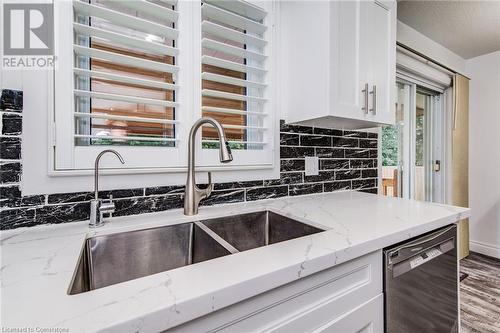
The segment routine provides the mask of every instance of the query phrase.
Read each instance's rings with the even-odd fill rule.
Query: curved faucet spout
[[[116,150],[108,149],[104,150],[98,154],[95,161],[94,180],[94,197],[90,203],[90,219],[89,226],[92,228],[98,227],[103,225],[103,214],[107,214],[111,215],[115,210],[115,206],[112,200],[111,194],[107,203],[103,202],[98,198],[99,184],[99,166],[100,160],[103,155],[107,153],[112,153],[117,156],[121,163],[124,164],[124,160],[120,154]]]
[[[99,170],[99,166],[100,160],[103,155],[107,153],[112,153],[117,156],[121,163],[123,164],[125,163],[123,158],[116,150],[110,149],[106,149],[99,153],[96,158],[95,162],[94,177],[94,188],[95,194],[94,199],[98,199],[98,188],[99,188],[98,184],[99,174],[98,176]]]
[[[233,159],[231,151],[229,144],[226,140],[224,130],[222,126],[218,121],[213,118],[209,117],[202,117],[195,122],[192,127],[189,134],[189,148],[190,152],[188,152],[189,158],[193,158],[194,163],[195,137],[198,130],[201,126],[205,124],[209,124],[213,126],[216,130],[218,135],[219,142],[219,146],[220,162],[225,163],[231,162]]]
[[[205,124],[210,124],[216,129],[219,141],[219,148],[220,162],[225,163],[231,162],[233,159],[229,144],[226,140],[224,131],[222,125],[215,119],[208,117],[202,117],[193,124],[189,134],[188,151],[188,174],[186,184],[184,202],[184,215],[194,215],[198,213],[198,206],[200,201],[210,195],[214,186],[211,181],[211,175],[209,171],[208,176],[208,187],[205,189],[201,189],[196,185],[195,176],[195,139],[198,129]]]

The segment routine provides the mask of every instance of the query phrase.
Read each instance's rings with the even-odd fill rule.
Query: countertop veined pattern
[[[89,332],[103,330],[117,332],[151,332],[164,330],[305,276],[470,216],[470,209],[348,191],[267,200],[200,208],[200,215],[187,217],[179,210],[128,217],[115,218],[97,230],[88,230],[88,221],[10,230],[1,233],[1,315],[3,327],[31,327],[68,329],[72,332]],[[167,225],[266,209],[305,222],[328,228],[328,231],[227,256],[76,295],[67,295],[68,288],[86,237],[103,234]]]

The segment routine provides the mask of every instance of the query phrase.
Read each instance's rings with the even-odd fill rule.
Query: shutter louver
[[[226,135],[233,149],[259,150],[264,148],[267,130],[265,121],[267,100],[265,96],[267,71],[266,66],[268,59],[266,34],[267,28],[265,24],[267,12],[263,9],[245,1],[203,0],[201,6],[201,24],[202,36],[201,41],[202,53],[201,57],[202,69],[201,77],[202,81],[202,116],[209,116],[219,120],[225,129]],[[209,127],[204,127],[202,137],[203,148],[217,148],[216,132]]]
[[[179,87],[176,83],[179,69],[176,65],[176,58],[179,52],[175,42],[179,34],[177,23],[179,14],[176,8],[176,1],[166,0],[130,0],[126,1],[98,0],[81,1],[75,0],[73,4],[74,60],[74,88],[75,146],[96,145],[135,145],[175,147],[178,139],[176,135],[176,107],[178,107],[175,97]]]

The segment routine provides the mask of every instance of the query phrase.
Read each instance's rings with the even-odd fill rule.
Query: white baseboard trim
[[[500,247],[492,246],[492,245],[474,241],[470,241],[470,250],[474,252],[480,253],[489,256],[494,257],[500,259]]]

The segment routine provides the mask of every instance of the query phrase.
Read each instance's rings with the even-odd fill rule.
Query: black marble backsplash
[[[280,128],[280,179],[221,183],[217,183],[211,196],[201,202],[201,206],[248,201],[351,189],[373,193],[377,192],[377,169],[378,145],[377,134],[371,133],[307,127],[285,124],[282,120]],[[3,89],[0,100],[1,131],[0,164],[0,230],[54,223],[62,223],[89,219],[89,201],[95,195],[90,192],[62,193],[50,193],[39,195],[22,196],[20,189],[20,184],[22,177],[22,154],[21,147],[23,92]],[[101,199],[113,195],[116,206],[115,216],[133,215],[167,210],[183,207],[184,186],[159,186],[155,187],[103,191],[98,194]],[[319,174],[314,176],[305,176],[305,156],[319,156]]]

